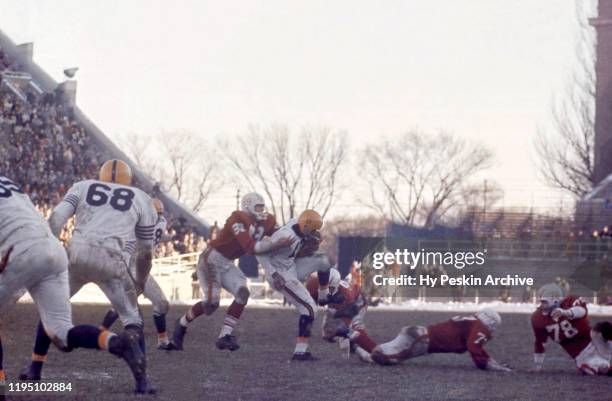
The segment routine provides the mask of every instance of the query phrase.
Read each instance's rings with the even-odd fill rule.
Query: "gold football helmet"
[[[132,179],[132,174],[131,169],[127,163],[121,160],[116,159],[112,159],[105,162],[102,166],[99,173],[99,181],[118,183],[124,185],[131,185]]]
[[[311,209],[307,209],[301,213],[298,219],[298,225],[302,233],[307,236],[313,231],[320,230],[323,224],[322,218],[319,213]]]

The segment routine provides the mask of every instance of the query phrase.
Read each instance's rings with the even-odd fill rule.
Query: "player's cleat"
[[[159,343],[157,347],[158,350],[174,350],[175,348],[173,343],[171,342],[168,342],[164,343]]]
[[[146,380],[144,382],[138,383],[135,390],[135,394],[155,394],[157,393],[157,389],[149,384]]]
[[[236,340],[235,336],[231,335],[232,334],[228,334],[224,336],[219,338],[216,343],[216,347],[221,350],[228,349],[232,351],[238,350],[240,347]]]
[[[293,354],[292,359],[292,360],[301,361],[315,361],[319,359],[315,357],[309,352],[297,352]]]
[[[139,344],[139,337],[133,330],[126,330],[118,335],[112,337],[109,342],[109,352],[123,359],[128,365],[133,374],[136,385],[135,392],[141,394],[150,394],[155,393],[155,389],[149,386],[146,375],[146,361],[144,353],[141,350]]]
[[[37,367],[32,364],[30,364],[20,372],[19,376],[19,380],[34,380],[36,381],[41,380],[41,368]]]
[[[187,330],[188,329],[180,324],[180,319],[181,318],[177,319],[175,323],[175,327],[173,333],[173,337],[171,342],[172,344],[172,350],[183,350],[183,341]]]

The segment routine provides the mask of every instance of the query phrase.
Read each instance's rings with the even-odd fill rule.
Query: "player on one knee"
[[[360,358],[371,361],[369,356],[377,344],[368,334],[364,321],[365,314],[367,310],[367,303],[359,286],[352,286],[342,279],[338,270],[331,268],[329,279],[329,288],[330,298],[322,324],[322,337],[329,341],[333,341],[337,338],[347,358],[352,347]],[[313,298],[318,297],[319,281],[317,277],[311,276],[305,285]]]
[[[394,340],[377,346],[370,355],[374,361],[382,365],[396,364],[405,360],[433,353],[462,353],[469,352],[474,363],[479,369],[483,369],[510,372],[509,368],[502,365],[489,356],[484,347],[501,325],[501,318],[497,312],[491,309],[484,309],[471,316],[457,316],[443,322],[426,327],[422,326],[412,326],[402,328]]]
[[[0,177],[0,308],[11,305],[27,290],[31,296],[38,310],[41,322],[38,330],[44,332],[46,338],[65,353],[77,348],[103,349],[125,360],[132,372],[137,383],[146,382],[145,360],[138,344],[138,337],[128,330],[118,335],[91,325],[73,325],[69,296],[68,261],[65,250],[58,239],[54,237],[42,215],[36,210],[28,197],[9,178]],[[2,363],[2,346],[0,341],[0,384],[4,384],[4,373]],[[40,379],[39,375],[30,379]]]
[[[156,280],[150,274],[146,281],[144,288],[143,295],[152,302],[153,310],[153,319],[157,334],[157,348],[161,350],[171,350],[172,344],[169,340],[166,328],[166,315],[169,310],[169,302]],[[158,218],[154,231],[154,248],[161,242],[167,225],[167,221],[164,216],[164,206],[160,199],[154,197],[153,204],[157,212]],[[101,327],[108,330],[119,317],[116,311],[111,308],[107,312],[102,322]],[[133,274],[135,274],[135,269],[134,258],[131,258],[130,265]]]
[[[296,307],[300,315],[298,323],[298,336],[292,360],[316,360],[308,350],[308,341],[311,334],[312,324],[316,316],[317,304],[303,284],[305,278],[299,279],[296,263],[296,257],[306,242],[313,237],[317,237],[323,223],[321,216],[315,210],[305,210],[297,219],[293,219],[274,233],[270,238],[265,238],[255,246],[258,253],[257,258],[265,270],[266,278],[273,288],[284,295],[288,302]],[[329,267],[323,276],[318,278],[322,280],[321,285],[325,290],[325,299],[328,300]],[[281,242],[285,242],[286,246],[273,250],[272,245]]]
[[[265,235],[271,235],[276,228],[276,222],[273,215],[267,213],[265,202],[262,196],[256,193],[247,193],[241,200],[241,210],[234,211],[227,220],[216,239],[212,240],[199,258],[196,270],[201,289],[204,295],[203,300],[196,303],[182,316],[176,321],[172,339],[173,349],[183,350],[183,344],[188,325],[199,316],[213,314],[219,306],[221,289],[223,288],[234,296],[234,300],[227,310],[223,325],[216,344],[217,348],[221,349],[238,350],[239,346],[233,333],[247,303],[250,295],[247,285],[246,277],[239,268],[234,265],[234,260],[246,254],[257,254],[256,243]],[[284,245],[283,241],[272,245],[273,249]]]
[[[142,292],[151,267],[152,247],[157,214],[148,195],[139,189],[131,186],[132,174],[128,164],[120,160],[109,160],[102,165],[98,180],[86,180],[75,183],[56,207],[49,218],[49,224],[54,235],[58,236],[68,219],[75,215],[75,227],[68,247],[70,286],[70,296],[75,295],[86,283],[93,282],[102,290],[118,313],[125,330],[137,337],[143,356],[145,351],[143,333],[143,322],[137,302],[137,294]],[[32,362],[19,377],[25,380],[40,377],[43,362],[49,347],[49,339],[39,324]],[[154,392],[143,373],[138,379],[136,391],[140,393]],[[129,269],[129,260],[134,251],[136,256],[136,276],[131,276]]]
[[[609,374],[612,353],[609,326],[604,324],[597,325],[595,330],[590,328],[586,303],[580,298],[572,295],[563,296],[563,292],[557,284],[546,284],[539,291],[540,306],[532,313],[531,322],[535,338],[534,349],[534,372],[542,371],[545,357],[545,351],[544,344],[549,338],[560,345],[575,360],[577,368],[585,375]]]

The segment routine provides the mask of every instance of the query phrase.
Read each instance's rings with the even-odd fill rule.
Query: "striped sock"
[[[117,335],[109,331],[105,330],[99,334],[98,339],[98,348],[104,350],[108,350],[109,346],[109,342],[112,337]]]
[[[219,338],[223,337],[226,335],[231,335],[238,321],[239,320],[230,315],[226,315],[224,322]]]

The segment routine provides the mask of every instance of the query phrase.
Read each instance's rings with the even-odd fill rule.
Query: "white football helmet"
[[[501,318],[499,314],[494,310],[489,308],[485,308],[475,314],[476,318],[482,322],[492,333],[499,329],[501,325]]]
[[[338,270],[334,268],[331,268],[329,272],[330,272],[329,281],[328,285],[330,294],[335,294],[338,290],[341,280],[341,276]]]
[[[553,310],[559,306],[563,298],[563,291],[558,285],[554,283],[550,283],[543,286],[538,290],[538,296],[541,306],[542,310],[545,312],[549,312]]]
[[[241,209],[246,212],[252,215],[256,220],[261,221],[266,220],[268,216],[264,198],[259,194],[255,192],[251,192],[244,195],[241,201]]]

